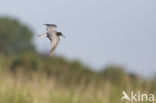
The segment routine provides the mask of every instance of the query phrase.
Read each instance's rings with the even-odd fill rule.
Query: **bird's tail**
[[[50,57],[53,56],[54,52],[56,48],[56,46],[54,46],[50,51],[49,57],[50,55]]]

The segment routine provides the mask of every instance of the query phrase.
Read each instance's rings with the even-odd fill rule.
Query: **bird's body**
[[[50,38],[51,44],[50,56],[52,56],[53,55],[56,48],[60,40],[60,39],[56,34],[55,32],[54,34],[52,33],[49,34],[48,32],[48,38]]]
[[[58,36],[63,36],[64,38],[64,36],[61,32],[57,32],[56,29],[57,26],[54,24],[45,24],[47,27],[47,32],[44,34],[38,36],[41,37],[48,37],[51,42],[51,45],[50,54],[48,55],[52,56],[53,55],[56,48],[60,40],[60,37]]]

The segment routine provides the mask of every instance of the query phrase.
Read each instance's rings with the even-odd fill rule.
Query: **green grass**
[[[135,75],[131,75],[124,72],[124,68],[111,66],[108,67],[101,73],[91,71],[90,68],[84,65],[78,61],[69,61],[61,57],[55,57],[51,59],[47,58],[42,58],[38,56],[27,55],[18,57],[14,56],[9,57],[1,55],[0,58],[0,103],[121,103],[120,99],[121,99],[123,90],[128,91],[132,90],[137,92],[138,91],[145,93],[152,93],[156,94],[156,83],[151,80],[144,80],[140,78]]]
[[[94,88],[95,84],[88,84],[87,88],[82,85],[84,84],[79,85],[76,87],[65,87],[59,84],[52,78],[48,78],[42,77],[36,74],[35,76],[31,78],[32,79],[22,77],[22,75],[15,77],[8,74],[2,74],[0,77],[0,103],[104,103],[104,102],[106,99],[107,98],[103,97],[105,93],[103,89],[98,90],[98,88]]]

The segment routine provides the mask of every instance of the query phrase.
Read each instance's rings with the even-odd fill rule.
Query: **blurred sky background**
[[[109,64],[114,64],[124,66],[128,71],[133,72],[140,74],[144,76],[149,76],[156,73],[156,0],[39,0],[3,0],[0,4],[0,16],[10,16],[18,19],[25,23],[33,29],[35,34],[34,38],[37,49],[41,52],[49,52],[50,47],[48,38],[41,39],[37,38],[37,34],[44,33],[46,28],[46,27],[41,24],[50,23],[54,23],[58,25],[58,31],[63,32],[66,37],[65,39],[62,38],[60,43],[55,53],[63,55],[69,59],[74,59],[76,58],[82,60],[83,62],[96,69],[99,70]]]

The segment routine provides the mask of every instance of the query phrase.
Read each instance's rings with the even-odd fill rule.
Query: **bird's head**
[[[61,32],[57,32],[57,34],[55,35],[59,36],[63,36],[65,39],[65,37]]]

